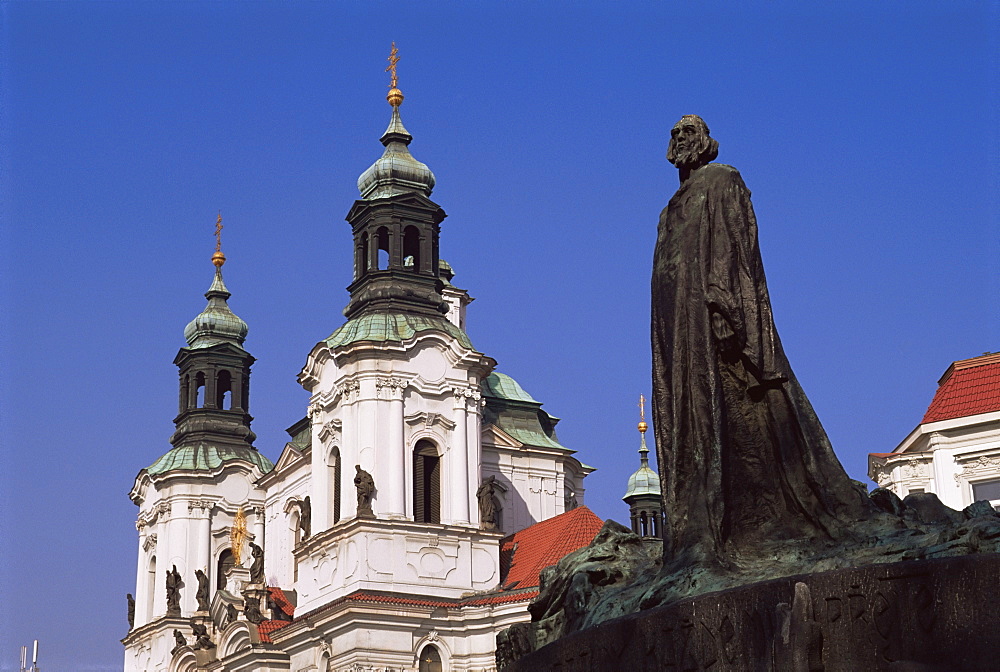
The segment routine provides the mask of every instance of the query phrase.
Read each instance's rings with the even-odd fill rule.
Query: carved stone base
[[[250,583],[250,570],[241,566],[233,566],[226,571],[226,590],[235,595],[239,595],[243,590],[245,585]]]
[[[515,661],[519,650],[528,650],[530,642],[518,642],[518,638],[534,637],[532,629],[516,626],[498,640],[497,665],[504,672],[627,670],[634,672],[668,670],[727,670],[811,672],[840,670],[950,672],[996,669],[1000,640],[1000,609],[996,608],[996,578],[1000,573],[1000,553],[869,566],[786,578],[715,593],[616,619],[562,638]]]

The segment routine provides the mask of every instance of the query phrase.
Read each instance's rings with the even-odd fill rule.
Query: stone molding
[[[427,430],[438,424],[447,431],[452,431],[457,424],[440,414],[420,411],[404,417],[404,421],[408,424],[415,427],[422,424]]]

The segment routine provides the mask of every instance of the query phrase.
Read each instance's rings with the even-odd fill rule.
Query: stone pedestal
[[[233,566],[226,571],[226,590],[234,595],[238,595],[242,593],[245,585],[249,584],[250,580],[250,570],[241,566]]]
[[[877,565],[790,577],[710,594],[617,619],[568,635],[518,659],[518,651],[530,650],[531,643],[518,638],[533,637],[531,629],[514,626],[498,644],[497,661],[501,672],[624,670],[635,672],[668,670],[833,671],[837,670],[951,672],[996,669],[1000,640],[1000,609],[996,609],[996,578],[1000,573],[1000,553]]]

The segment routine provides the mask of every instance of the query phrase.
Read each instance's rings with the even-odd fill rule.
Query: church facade
[[[136,585],[130,597],[130,632],[125,638],[125,670],[162,672],[280,670],[493,670],[496,633],[529,617],[525,606],[538,593],[538,553],[525,546],[545,543],[548,564],[591,541],[602,522],[584,506],[584,479],[592,470],[557,440],[555,419],[489,357],[475,348],[464,330],[469,294],[451,283],[455,274],[440,257],[439,238],[445,213],[430,197],[435,179],[429,168],[409,154],[410,136],[399,115],[402,94],[393,87],[391,123],[381,139],[385,152],[358,180],[361,196],[347,214],[354,241],[353,273],[345,323],[311,350],[297,379],[311,395],[304,417],[289,428],[290,440],[274,464],[256,449],[250,423],[252,355],[243,347],[249,327],[231,311],[222,272],[225,256],[217,249],[207,307],[185,329],[186,344],[177,355],[180,400],[171,450],[139,472],[129,496],[138,507]]]

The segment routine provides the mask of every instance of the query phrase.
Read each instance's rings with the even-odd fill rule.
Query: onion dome
[[[248,333],[248,325],[231,311],[226,301],[231,295],[224,283],[221,268],[225,261],[224,255],[219,251],[213,257],[213,263],[216,267],[214,279],[205,296],[208,300],[208,306],[185,327],[184,336],[190,348],[200,348],[226,342],[242,345]]]
[[[648,428],[646,421],[641,421],[638,426],[641,437],[641,444],[639,450],[641,465],[639,469],[630,476],[626,492],[623,498],[626,501],[635,496],[648,495],[660,497],[661,493],[660,480],[658,474],[649,467],[648,458],[648,450],[645,440],[645,433]]]
[[[392,196],[404,193],[417,192],[429,197],[435,185],[435,176],[427,165],[417,160],[409,153],[408,146],[413,139],[403,125],[399,113],[399,104],[394,104],[391,121],[386,131],[379,141],[386,147],[383,155],[359,177],[358,188],[363,199],[370,200]],[[390,96],[390,103],[397,101],[401,103],[402,93],[398,98]]]

